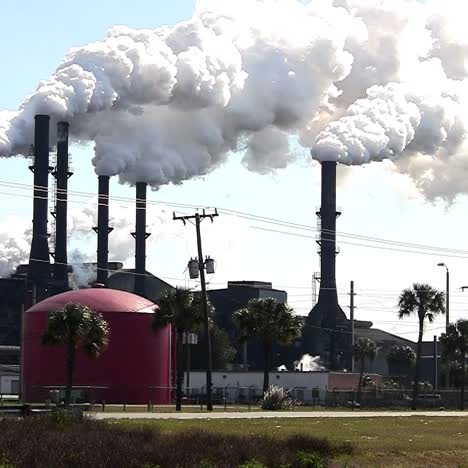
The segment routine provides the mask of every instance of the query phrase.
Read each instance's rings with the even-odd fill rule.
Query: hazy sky
[[[0,109],[15,109],[26,95],[34,91],[39,81],[48,77],[71,47],[101,39],[112,25],[123,24],[136,28],[152,28],[165,24],[172,25],[191,16],[195,1],[181,0],[169,3],[151,0],[117,1],[82,1],[77,4],[68,4],[58,0],[24,1],[3,0],[0,21],[0,42],[2,46],[2,72],[0,76]],[[338,202],[343,211],[336,228],[340,232],[468,251],[467,226],[468,199],[460,195],[450,207],[442,203],[431,204],[424,201],[407,177],[393,173],[390,164],[374,164],[340,171]],[[436,266],[438,262],[446,262],[451,271],[451,317],[456,318],[468,315],[468,292],[464,296],[458,287],[468,284],[467,259],[397,251],[387,244],[378,244],[381,248],[362,247],[363,240],[340,237],[338,241],[341,251],[337,260],[337,280],[342,308],[347,312],[349,282],[354,279],[356,287],[356,318],[373,321],[376,326],[414,340],[417,328],[416,320],[398,321],[395,309],[398,293],[414,281],[431,283],[434,287],[445,288],[445,270]],[[211,288],[220,287],[228,280],[253,280],[272,281],[275,287],[287,290],[290,304],[302,315],[310,310],[312,273],[320,268],[314,231],[296,230],[222,214],[211,226],[207,220],[203,225],[204,253],[217,259],[217,272],[211,279]],[[320,203],[319,167],[305,153],[297,163],[272,175],[260,175],[247,171],[240,163],[241,155],[233,155],[226,164],[204,178],[189,181],[180,186],[165,186],[149,195],[151,200],[205,206],[214,206],[316,227],[315,209]],[[196,254],[194,226],[184,227],[171,220],[173,208],[169,207],[161,217],[160,232],[154,232],[148,248],[148,270],[172,283],[186,284],[187,279],[185,268],[188,259]],[[70,190],[94,193],[98,186],[91,163],[93,147],[74,146],[72,150],[75,174],[70,180]],[[1,187],[0,223],[14,216],[29,220],[33,210],[29,191]],[[2,159],[0,180],[32,185],[32,176],[24,159]],[[135,190],[112,179],[111,195],[132,198]],[[93,234],[75,242],[75,246],[91,254],[96,250]],[[122,200],[117,204],[122,218],[133,219],[134,211],[131,201]],[[117,227],[111,236],[121,239],[122,246],[133,244],[129,233]],[[443,320],[428,327],[426,340],[442,331]],[[85,205],[72,195],[71,209],[79,212]],[[177,213],[190,213],[191,209],[176,209]],[[294,236],[264,229],[292,232]],[[131,257],[127,263],[130,268],[134,263]],[[119,259],[119,251],[110,254]]]

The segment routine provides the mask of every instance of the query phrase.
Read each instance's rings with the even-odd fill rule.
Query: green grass
[[[266,434],[281,438],[285,438],[294,434],[300,434],[324,437],[334,442],[349,442],[358,449],[358,453],[350,458],[346,456],[336,460],[334,466],[362,467],[468,467],[468,418],[446,417],[433,417],[343,418],[292,419],[286,418],[244,420],[240,419],[218,420],[128,420],[115,422],[132,427],[151,426],[159,428],[165,432],[173,433],[182,430],[196,431],[201,429],[217,433],[253,435]]]

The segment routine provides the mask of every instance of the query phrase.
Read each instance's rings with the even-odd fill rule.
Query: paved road
[[[209,413],[205,412],[201,413],[130,413],[124,412],[106,413],[91,413],[90,416],[96,419],[102,420],[107,419],[178,419],[183,420],[206,419],[249,419],[272,418],[355,418],[370,417],[374,418],[381,417],[409,417],[413,416],[424,417],[468,417],[468,412],[450,411],[344,411],[310,411],[304,412],[298,411],[284,412],[256,411],[254,412],[217,412]]]

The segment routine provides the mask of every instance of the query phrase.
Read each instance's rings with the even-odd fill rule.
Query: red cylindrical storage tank
[[[64,346],[46,346],[41,344],[41,336],[46,330],[49,313],[59,309],[68,303],[77,303],[87,306],[96,312],[100,312],[109,325],[110,334],[108,348],[96,359],[90,358],[81,350],[77,350],[73,386],[85,401],[93,400],[97,402],[145,404],[149,402],[156,404],[170,404],[171,362],[171,331],[169,325],[154,333],[151,327],[153,311],[159,307],[146,299],[124,291],[102,288],[92,288],[66,292],[43,300],[26,311],[24,325],[24,346],[23,369],[24,389],[26,401],[33,402],[43,401],[48,398],[50,389],[64,388],[66,371],[66,354]]]

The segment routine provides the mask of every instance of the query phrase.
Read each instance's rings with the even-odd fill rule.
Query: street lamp
[[[446,333],[448,330],[448,326],[450,322],[449,317],[449,270],[446,264],[444,263],[438,263],[437,266],[446,268]]]

